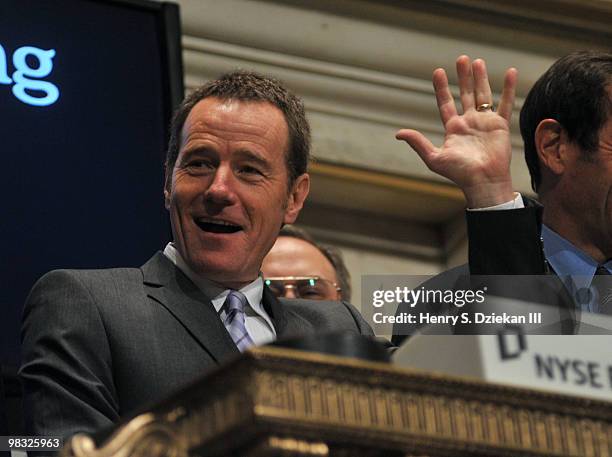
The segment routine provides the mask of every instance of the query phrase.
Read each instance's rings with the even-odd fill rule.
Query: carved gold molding
[[[329,454],[329,447],[324,443],[318,442],[311,442],[289,438],[279,438],[275,436],[270,436],[246,453],[244,457],[265,457],[286,454],[303,457],[327,457]]]
[[[93,439],[85,434],[76,434],[62,451],[60,456],[90,457],[187,457],[188,453],[181,440],[177,437],[171,424],[150,413],[146,413],[138,416],[129,421],[126,425],[116,430],[102,446],[97,447]]]
[[[231,364],[220,369],[145,415],[135,417],[121,425],[110,438],[96,447],[90,438],[82,435],[74,437],[63,452],[63,456],[86,457],[188,455],[208,456],[235,455],[254,457],[279,455],[288,456],[402,456],[406,455],[451,456],[545,456],[612,457],[612,405],[604,402],[492,384],[469,379],[401,369],[388,365],[276,348],[256,348]]]

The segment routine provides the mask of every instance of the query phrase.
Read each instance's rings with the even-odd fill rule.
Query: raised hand
[[[470,63],[470,58],[464,55],[459,57],[456,63],[463,114],[458,114],[453,97],[449,88],[448,79],[444,69],[438,68],[433,72],[433,83],[440,115],[445,131],[444,144],[438,149],[422,133],[409,129],[402,129],[396,134],[396,138],[407,142],[419,155],[429,169],[453,181],[464,191],[469,208],[482,208],[509,201],[514,198],[510,172],[511,149],[510,134],[510,124],[517,80],[517,70],[513,68],[508,69],[505,74],[503,91],[497,112],[487,107],[494,105],[488,79],[485,62],[479,58]]]

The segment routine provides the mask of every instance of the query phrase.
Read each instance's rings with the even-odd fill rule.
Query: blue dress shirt
[[[545,256],[548,262],[554,271],[562,280],[574,298],[581,307],[583,311],[594,312],[599,312],[598,304],[592,295],[589,302],[578,303],[576,292],[581,289],[590,287],[593,278],[598,265],[596,261],[564,238],[543,224],[541,234],[543,242]],[[612,260],[610,260],[603,265],[608,271],[612,272]]]

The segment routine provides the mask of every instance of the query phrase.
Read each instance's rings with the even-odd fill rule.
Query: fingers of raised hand
[[[485,104],[493,105],[493,96],[490,85],[485,61],[481,59],[477,59],[470,63],[469,57],[464,55],[457,58],[457,71],[464,114],[470,110],[475,109]],[[518,74],[516,69],[511,68],[506,71],[504,81],[504,86],[498,109],[498,114],[510,123],[515,96]]]
[[[462,103],[464,113],[469,110],[475,108],[474,91],[474,77],[472,71],[472,66],[470,62],[470,57],[463,55],[456,60],[456,68],[460,92],[461,103]]]
[[[406,141],[417,153],[425,163],[432,171],[436,171],[435,162],[437,150],[433,144],[421,133],[415,130],[409,129],[402,129],[395,134],[397,139]]]
[[[504,86],[497,113],[509,122],[511,118],[514,102],[517,82],[518,80],[518,71],[514,68],[510,68],[505,72]]]
[[[472,64],[472,71],[474,79],[474,94],[475,106],[478,107],[484,104],[493,104],[493,99],[487,73],[485,61],[481,59],[476,59]]]
[[[449,87],[448,80],[446,73],[443,69],[439,68],[433,72],[433,83],[438,107],[441,119],[444,125],[454,116],[457,114],[455,103]]]

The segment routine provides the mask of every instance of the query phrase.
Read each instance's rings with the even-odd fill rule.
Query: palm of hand
[[[491,112],[481,113],[471,110],[465,114],[452,117],[447,123],[444,143],[435,154],[429,156],[426,163],[431,170],[451,180],[461,187],[477,185],[483,180],[489,182],[505,179],[509,173],[509,169],[511,157],[511,147],[509,125],[505,119]]]
[[[480,208],[492,206],[508,201],[514,197],[510,173],[511,147],[509,126],[512,113],[518,72],[512,68],[505,71],[504,86],[497,112],[485,110],[494,102],[484,61],[478,59],[471,63],[468,56],[460,56],[457,60],[457,71],[463,115],[458,114],[453,95],[450,89],[446,72],[442,69],[436,69],[433,74],[433,84],[440,116],[445,130],[444,144],[438,149],[422,133],[411,129],[402,129],[396,134],[396,138],[406,141],[419,155],[428,167],[432,171],[453,181],[464,191],[469,208]],[[484,110],[478,110],[482,106]]]

